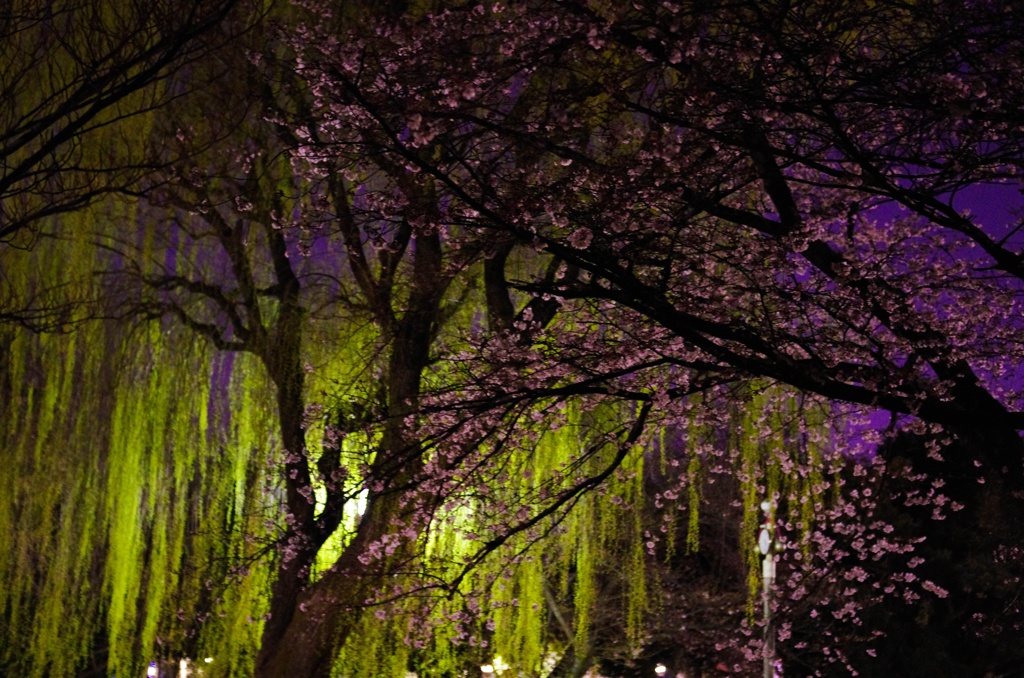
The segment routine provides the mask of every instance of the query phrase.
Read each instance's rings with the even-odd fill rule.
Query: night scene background
[[[1024,3],[990,0],[496,0],[8,0],[0,10],[0,676],[324,678],[850,676],[1024,676],[1024,256]]]

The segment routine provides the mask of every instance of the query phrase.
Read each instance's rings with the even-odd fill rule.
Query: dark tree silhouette
[[[147,114],[167,104],[189,86],[181,70],[208,52],[212,41],[237,2],[233,0],[166,0],[111,3],[101,0],[70,0],[52,3],[12,0],[0,13],[0,161],[0,244],[26,244],[31,237],[18,239],[18,233],[44,217],[82,208],[109,191],[137,191],[139,180],[157,168],[165,158],[149,155],[138,140],[146,135]]]

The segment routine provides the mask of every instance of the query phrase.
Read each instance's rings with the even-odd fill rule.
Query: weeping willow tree
[[[254,360],[217,352],[171,324],[102,322],[66,335],[40,335],[8,330],[4,385],[7,403],[24,402],[24,410],[6,412],[4,521],[5,541],[16,546],[5,555],[5,646],[23,651],[5,657],[6,666],[25,675],[70,675],[89,661],[130,672],[151,656],[212,656],[224,675],[249,673],[272,578],[259,543],[283,498],[267,463],[280,448],[270,383]],[[489,482],[455,494],[424,540],[422,572],[400,576],[401,595],[375,605],[345,646],[336,664],[341,676],[441,675],[499,657],[518,670],[576,676],[608,651],[599,629],[621,623],[628,648],[643,649],[653,615],[663,614],[660,560],[672,551],[651,546],[650,478],[666,460],[685,469],[665,495],[686,497],[680,526],[690,525],[680,542],[698,545],[701,503],[689,489],[700,486],[694,460],[712,467],[722,431],[711,424],[692,429],[681,448],[670,450],[666,440],[678,433],[665,429],[631,442],[601,491],[582,495],[571,509],[515,534],[468,575],[451,598],[423,597],[423,574],[454,579],[489,531],[501,530],[502,514],[540,504],[572,483],[562,470],[583,458],[589,475],[601,474],[621,451],[602,439],[626,413],[607,405],[588,412],[577,402],[543,420],[550,433],[529,427]],[[772,409],[763,392],[755,392],[731,419],[749,436],[730,435],[743,476],[743,520],[747,522],[765,490],[814,501],[821,484],[816,463],[788,475],[779,469],[790,456],[783,450],[797,430],[822,433],[804,419],[783,415],[795,400]],[[34,252],[32,266],[44,266],[75,243],[55,242]],[[779,435],[751,449],[749,428],[766,419]],[[103,256],[80,248],[76,259],[83,273],[100,264]],[[755,529],[742,528],[738,548],[750,553]],[[352,458],[371,440],[352,440]],[[568,656],[578,669],[572,674],[562,663]],[[54,278],[69,274],[63,265]]]
[[[244,360],[231,361],[169,325],[112,321],[85,322],[69,333],[37,335],[20,328],[5,327],[3,373],[3,523],[2,598],[5,670],[17,675],[72,675],[78,670],[136,672],[142,662],[162,656],[195,656],[208,651],[243,676],[263,608],[267,573],[257,559],[265,507],[273,500],[265,492],[265,465],[279,435],[265,412],[267,385],[263,376]],[[90,285],[92,272],[111,263],[103,251],[77,241],[49,240],[9,261],[31,286]],[[77,218],[84,233],[109,214],[84,213]]]

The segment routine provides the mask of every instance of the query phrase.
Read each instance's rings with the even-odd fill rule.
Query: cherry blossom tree
[[[588,272],[548,284],[523,280],[521,286],[567,297],[604,298],[668,330],[693,352],[686,359],[709,369],[762,374],[829,397],[911,414],[994,444],[992,453],[1018,466],[1017,419],[1011,386],[997,381],[1016,357],[1011,337],[1017,299],[1013,223],[985,225],[956,209],[956,195],[967,186],[1014,180],[1019,163],[1019,141],[1013,117],[1021,82],[1011,59],[1017,16],[1010,8],[979,2],[970,32],[953,25],[954,9],[938,2],[916,9],[884,5],[867,11],[854,7],[731,6],[717,11],[675,5],[602,12],[582,3],[564,2],[517,8],[457,8],[380,32],[383,36],[314,50],[305,71],[319,94],[326,129],[369,129],[414,171],[434,177],[473,218],[473,224],[544,251]],[[459,66],[435,58],[454,44],[472,56]],[[894,43],[904,25],[915,25],[914,38]],[[480,35],[501,35],[501,50]],[[901,208],[890,218],[881,218],[888,204]]]
[[[306,147],[321,157],[366,139],[440,193],[466,224],[493,239],[487,279],[490,316],[508,321],[509,289],[558,301],[587,300],[594,319],[637,337],[647,360],[609,358],[609,343],[585,332],[549,339],[566,362],[590,368],[590,381],[579,389],[624,391],[618,381],[671,365],[687,376],[726,381],[760,375],[831,399],[878,409],[944,430],[961,441],[998,485],[997,500],[1008,508],[1019,503],[1021,460],[1017,331],[1019,274],[1016,222],[985,223],[963,211],[960,196],[974,186],[1013,185],[1020,167],[1020,134],[1013,117],[1023,88],[1014,58],[1021,18],[1011,6],[973,3],[970,26],[963,28],[959,4],[936,2],[920,6],[738,3],[719,8],[669,3],[613,9],[584,2],[537,2],[512,7],[454,6],[384,24],[375,33],[333,39],[310,30],[295,38],[304,55],[301,71],[315,94],[319,133]],[[498,403],[507,397],[509,346],[498,344],[494,382],[478,394],[459,392],[464,403]],[[551,268],[534,276],[506,268],[515,248],[551,257]],[[513,397],[532,397],[566,388],[564,371],[530,379]],[[669,386],[654,398],[660,404],[676,395]],[[454,63],[445,57],[455,49],[467,57]]]

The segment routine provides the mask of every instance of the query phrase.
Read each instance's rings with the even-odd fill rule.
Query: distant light
[[[155,662],[151,662],[147,670],[147,676],[151,678],[155,678],[158,674],[157,666]]]
[[[215,659],[211,657],[207,657],[204,659],[205,663],[212,663],[214,660]]]
[[[657,675],[661,676],[665,674],[667,670],[666,666],[660,663],[656,665],[654,670]]]
[[[490,664],[485,664],[480,667],[482,673],[487,674],[494,674],[494,667]]]

